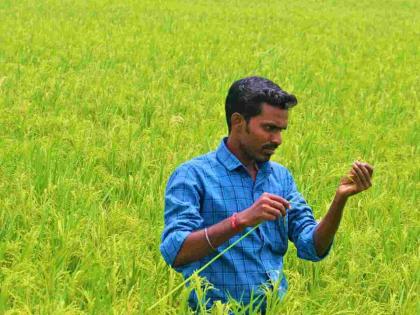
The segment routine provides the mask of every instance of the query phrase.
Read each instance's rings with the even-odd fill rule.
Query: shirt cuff
[[[328,256],[331,250],[333,244],[333,240],[331,243],[328,247],[325,253],[321,256],[318,255],[316,250],[314,238],[317,225],[313,225],[307,232],[303,234],[300,240],[301,245],[299,250],[298,248],[298,257],[304,259],[316,262],[321,260]]]
[[[184,242],[188,236],[191,232],[187,231],[175,231],[170,234],[162,243],[160,247],[160,250],[163,257],[166,263],[173,267],[173,264]]]
[[[318,255],[316,251],[315,243],[314,239],[315,233],[316,228],[314,228],[312,235],[312,241],[314,253],[316,257],[316,260],[313,261],[319,261],[323,259],[328,256],[331,250],[334,240],[334,239],[332,240],[324,254],[321,256]]]

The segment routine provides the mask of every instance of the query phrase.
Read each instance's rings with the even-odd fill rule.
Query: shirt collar
[[[238,159],[228,148],[226,144],[227,140],[227,136],[223,138],[217,150],[216,151],[216,156],[220,163],[221,163],[230,171],[231,171],[241,166],[242,164]]]
[[[227,140],[227,137],[224,137],[216,151],[216,156],[220,163],[221,163],[230,171],[236,169],[241,166],[245,168],[239,160],[228,148],[226,144]],[[264,173],[271,173],[272,169],[272,168],[269,161],[265,162],[257,163],[257,165],[259,170],[257,171]]]

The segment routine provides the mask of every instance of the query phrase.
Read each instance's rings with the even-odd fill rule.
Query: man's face
[[[247,124],[244,124],[239,136],[240,147],[243,153],[250,159],[255,160],[258,162],[264,162],[269,160],[274,153],[275,149],[282,143],[282,131],[287,128],[288,120],[288,110],[275,107],[263,102],[260,114],[251,118]]]

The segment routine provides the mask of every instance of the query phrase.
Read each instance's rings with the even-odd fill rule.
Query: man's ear
[[[240,130],[245,122],[245,121],[244,117],[240,114],[236,112],[232,114],[231,119],[231,126],[232,130],[237,129],[239,128]]]

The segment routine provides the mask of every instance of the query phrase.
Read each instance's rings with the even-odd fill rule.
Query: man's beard
[[[247,157],[248,159],[253,160],[260,163],[265,162],[270,160],[271,156],[272,155],[264,155],[268,157],[262,157],[260,158],[258,157],[247,149],[247,146],[243,144],[240,144],[240,146],[242,150]],[[261,150],[267,149],[272,150],[276,150],[278,146],[279,145],[268,143],[266,144],[264,144],[261,148]],[[249,126],[248,125],[248,121],[245,127],[245,130],[248,135],[250,134]]]
[[[249,150],[246,145],[242,144],[240,144],[240,147],[245,156],[250,160],[254,160],[256,162],[261,163],[269,161],[271,157],[271,155],[263,156],[259,157]]]

